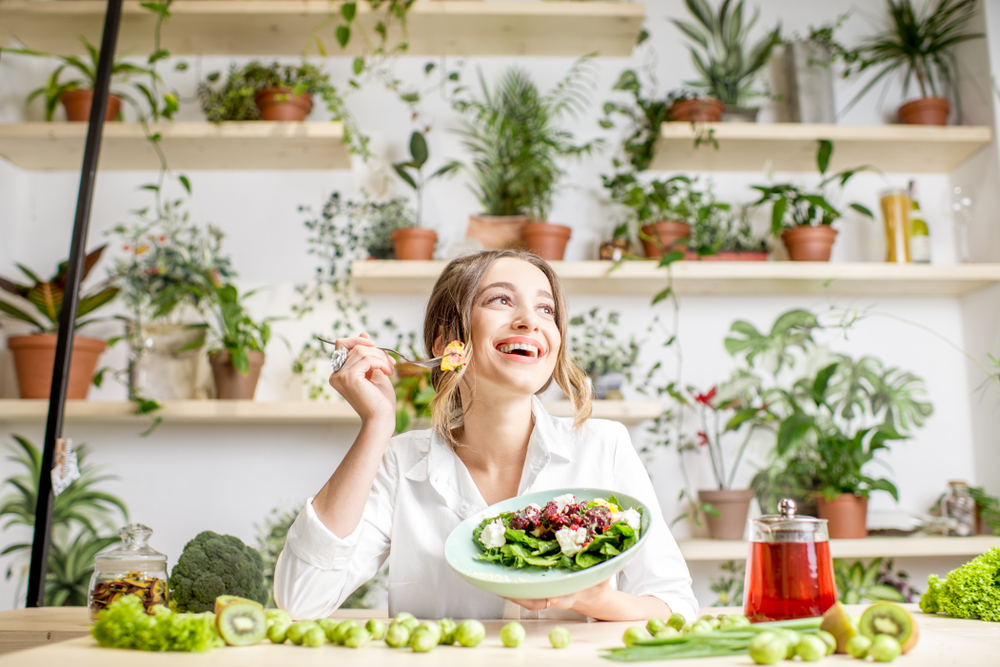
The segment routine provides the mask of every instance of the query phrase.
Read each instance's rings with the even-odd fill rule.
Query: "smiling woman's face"
[[[543,272],[528,262],[513,258],[502,258],[492,264],[483,278],[471,313],[471,336],[473,344],[473,362],[469,369],[473,372],[476,390],[522,395],[533,394],[542,388],[552,375],[559,355],[561,337],[556,321],[556,304],[549,281]]]

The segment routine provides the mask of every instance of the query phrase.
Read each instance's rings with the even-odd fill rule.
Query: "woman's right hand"
[[[391,433],[395,428],[396,397],[394,388],[389,378],[393,374],[395,362],[387,353],[377,347],[368,334],[362,332],[359,337],[336,339],[336,345],[348,349],[347,359],[341,369],[331,374],[329,384],[352,406],[362,419],[363,424],[381,424],[387,427]]]

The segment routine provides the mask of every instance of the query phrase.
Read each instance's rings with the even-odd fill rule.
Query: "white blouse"
[[[297,620],[330,616],[355,589],[372,577],[388,557],[388,593],[390,617],[405,610],[420,618],[583,618],[578,613],[559,610],[529,611],[467,583],[447,565],[442,551],[447,537],[460,522],[487,505],[464,464],[449,444],[431,430],[406,432],[391,439],[375,479],[360,525],[346,539],[337,537],[319,520],[310,499],[291,527],[276,566],[274,592],[275,602]],[[620,592],[657,597],[693,622],[698,609],[686,563],[664,520],[652,484],[632,444],[627,429],[619,422],[591,419],[575,431],[571,419],[551,417],[537,398],[533,398],[533,428],[517,495],[567,487],[595,487],[621,491],[640,499],[651,512],[652,525],[647,539],[632,561],[611,581]]]

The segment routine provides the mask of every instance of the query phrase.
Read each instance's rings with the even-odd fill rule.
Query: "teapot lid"
[[[812,542],[823,542],[828,541],[828,529],[826,520],[808,516],[797,515],[797,507],[795,501],[785,497],[779,502],[778,507],[779,514],[762,516],[751,521],[751,541],[756,542],[779,543]]]

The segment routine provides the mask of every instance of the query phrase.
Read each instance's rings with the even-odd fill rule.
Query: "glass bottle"
[[[886,262],[893,263],[911,263],[909,244],[910,235],[909,218],[910,202],[906,189],[891,189],[881,192],[880,201],[886,230],[887,250]]]
[[[970,536],[975,534],[975,526],[976,504],[969,492],[966,482],[962,481],[949,481],[950,490],[944,501],[944,514],[949,520],[948,534],[958,536]]]
[[[120,529],[118,533],[123,542],[121,546],[96,556],[94,573],[91,579],[88,605],[92,621],[104,609],[120,597],[130,594],[138,595],[147,609],[155,605],[167,605],[167,557],[149,547],[147,541],[154,531],[143,524],[131,524]]]
[[[927,224],[917,198],[916,183],[912,179],[909,183],[909,195],[911,206],[909,215],[910,221],[910,228],[909,246],[911,258],[914,263],[930,263],[931,258],[929,232]]]

